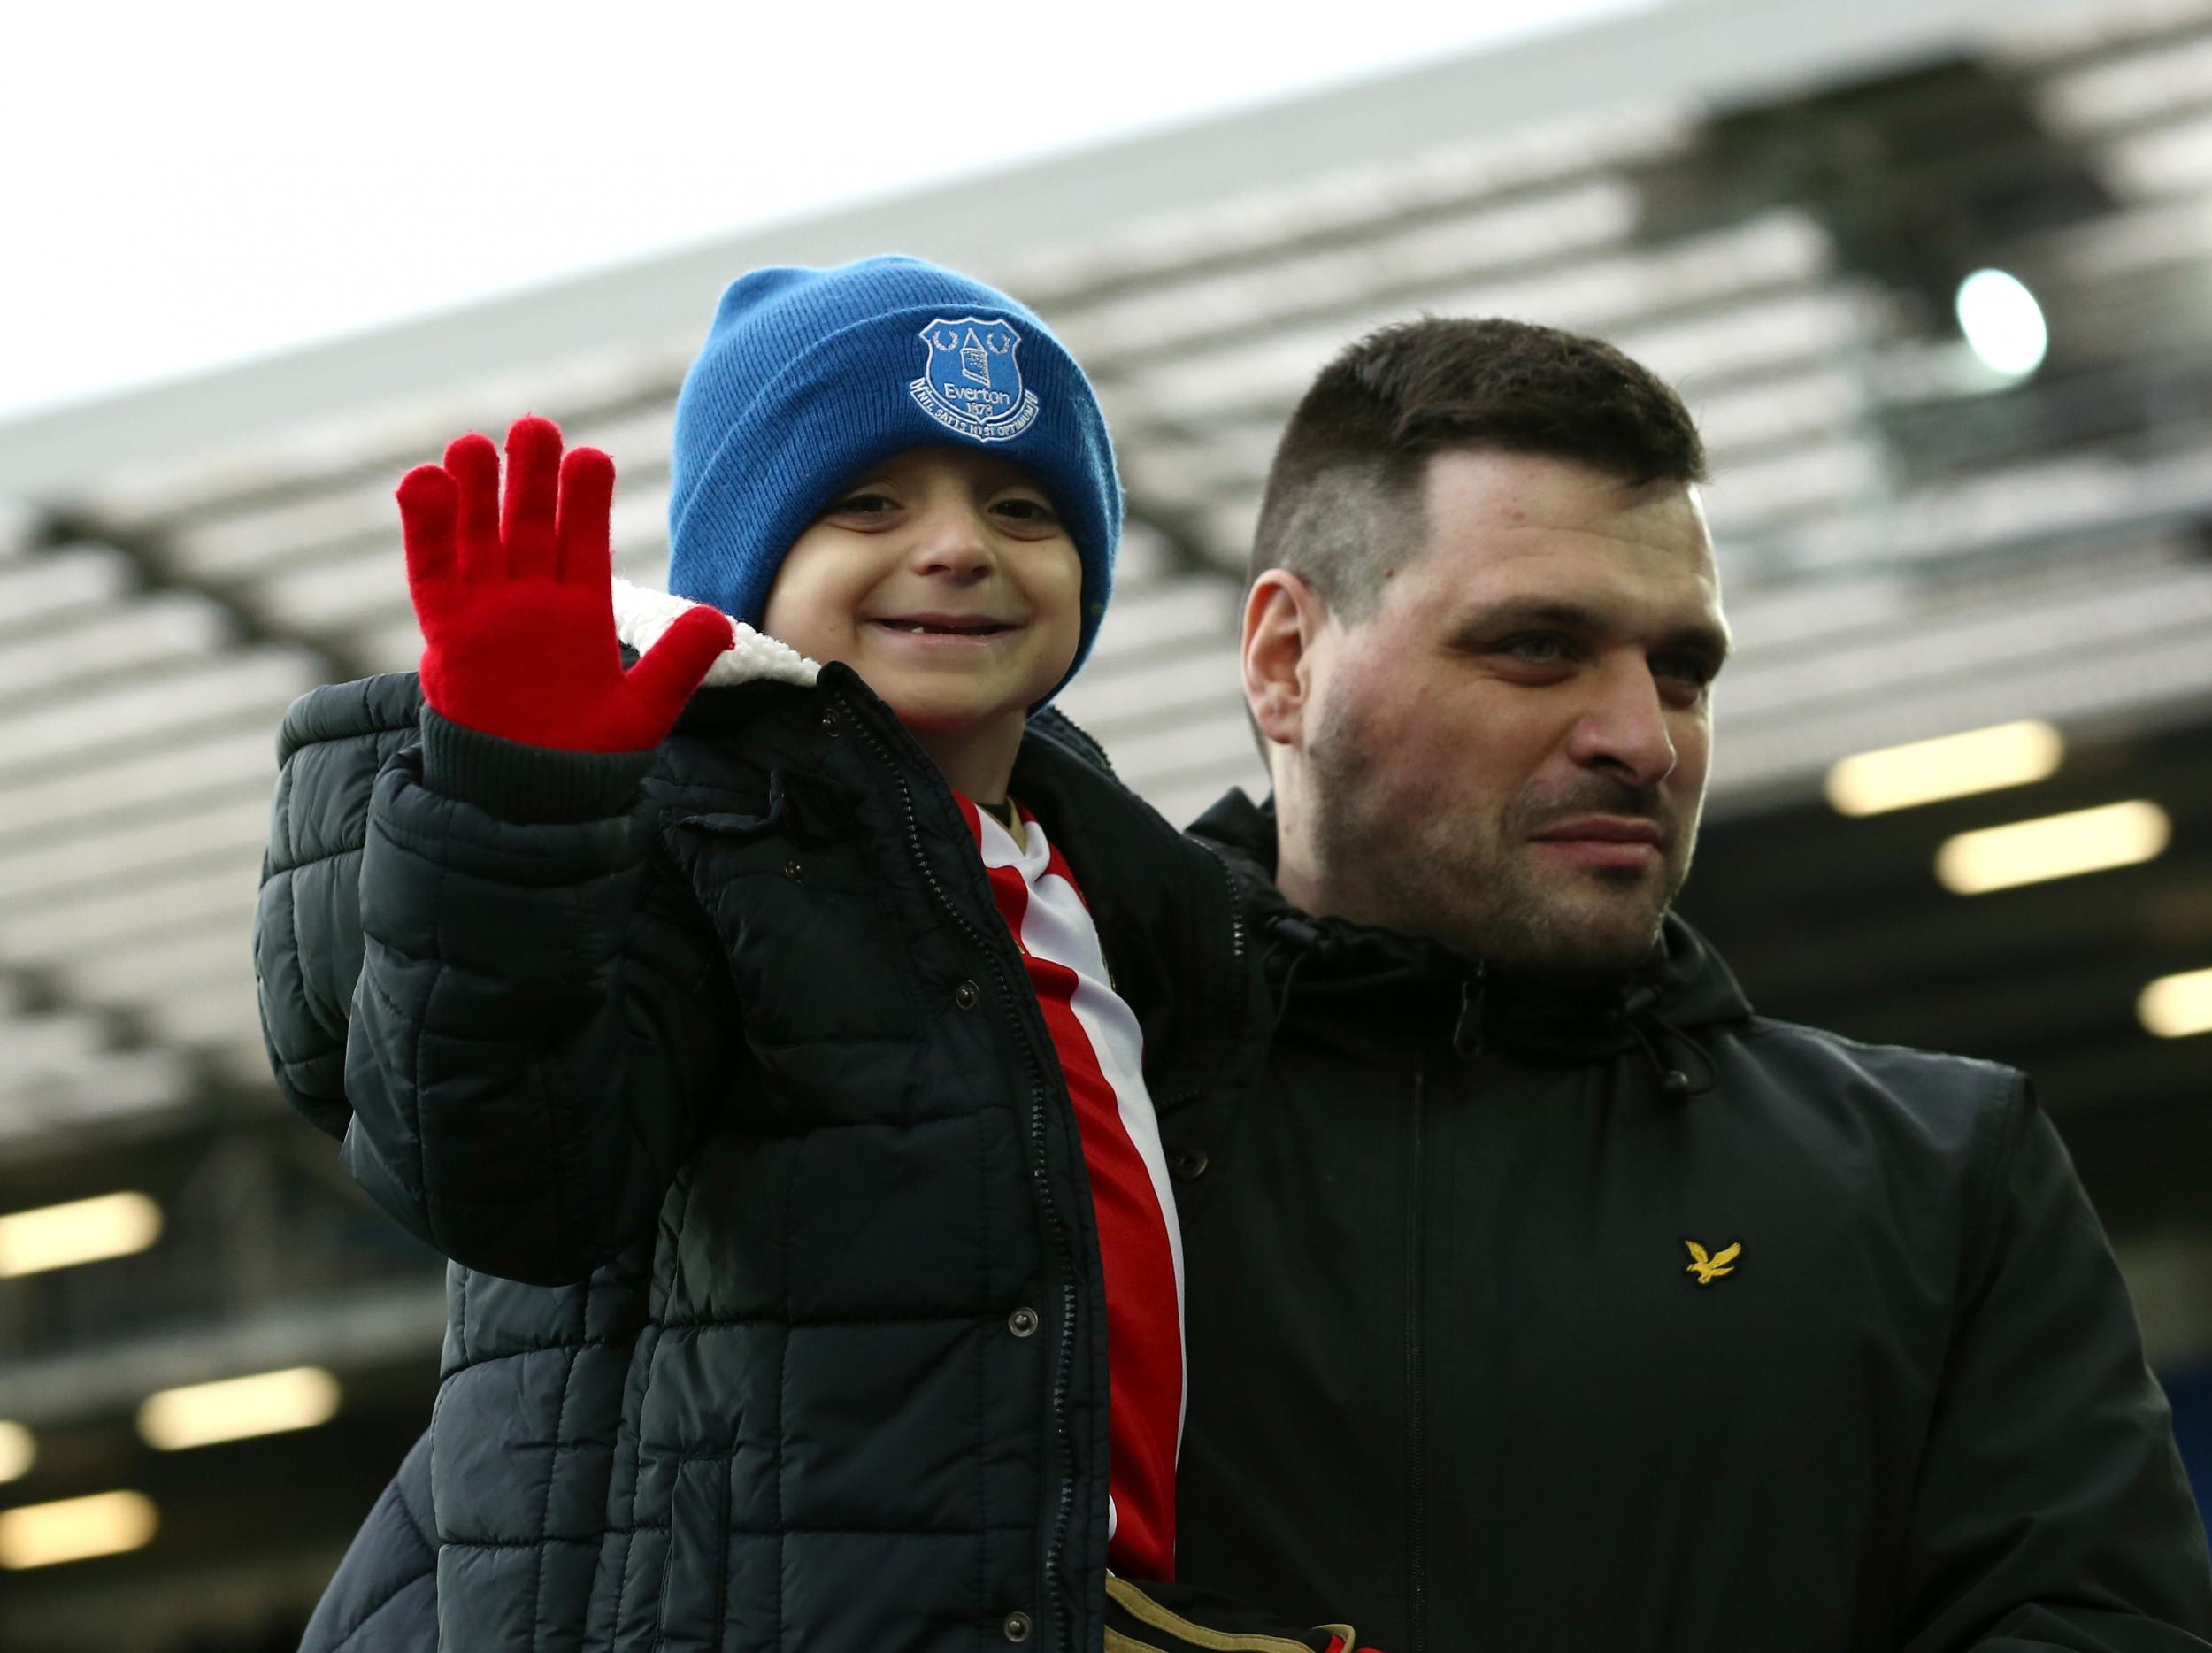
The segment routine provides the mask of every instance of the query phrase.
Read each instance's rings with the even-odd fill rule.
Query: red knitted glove
[[[526,416],[510,432],[504,511],[500,509],[498,455],[487,437],[471,433],[448,446],[442,466],[419,465],[398,487],[410,591],[425,640],[420,680],[426,701],[442,717],[479,732],[539,747],[607,753],[649,750],[664,737],[716,657],[733,642],[729,620],[711,608],[695,608],[679,618],[653,649],[625,673],[613,623],[609,539],[613,465],[604,452],[582,447],[562,457],[560,432],[549,419]]]

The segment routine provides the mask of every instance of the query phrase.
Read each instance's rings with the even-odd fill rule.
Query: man
[[[1243,681],[1275,783],[1267,806],[1233,794],[1196,825],[1241,874],[1277,1025],[1256,1082],[1170,1117],[1188,1265],[1189,1411],[1180,1486],[1180,1577],[1301,1615],[1350,1603],[1364,1635],[1394,1653],[2203,1649],[2212,1636],[2212,1569],[2120,1279],[2059,1141],[2019,1074],[1985,1063],[1875,1047],[1756,1017],[1715,953],[1669,910],[1692,862],[1712,740],[1711,686],[1728,642],[1700,498],[1702,446],[1678,398],[1609,346],[1532,326],[1434,319],[1383,330],[1326,369],[1294,416],[1267,483],[1243,625]]]

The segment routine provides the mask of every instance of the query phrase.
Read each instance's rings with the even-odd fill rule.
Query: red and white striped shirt
[[[1097,932],[1068,865],[1029,811],[1021,811],[1025,842],[1018,847],[1005,826],[963,796],[960,802],[985,865],[998,909],[1021,950],[1073,1103],[1091,1190],[1104,1274],[1110,1388],[1109,1560],[1116,1571],[1138,1580],[1171,1580],[1174,1557],[1175,1479],[1185,1403],[1180,1235],[1155,1111],[1142,1074],[1142,1034],[1134,1014],[1111,987]]]

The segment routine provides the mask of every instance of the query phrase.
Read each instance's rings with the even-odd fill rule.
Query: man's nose
[[[1678,757],[1662,693],[1647,664],[1640,660],[1605,663],[1593,676],[1594,696],[1584,708],[1571,737],[1571,754],[1579,765],[1609,771],[1624,781],[1640,787],[1654,787],[1668,778]]]

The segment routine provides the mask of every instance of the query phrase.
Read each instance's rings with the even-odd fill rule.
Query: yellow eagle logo
[[[1696,1274],[1698,1286],[1707,1286],[1733,1272],[1733,1267],[1743,1249],[1741,1242],[1732,1242],[1717,1254],[1709,1256],[1704,1247],[1694,1240],[1684,1240],[1692,1260],[1684,1272]]]

